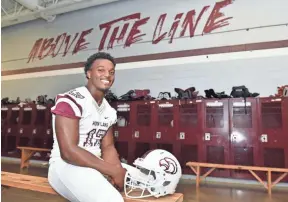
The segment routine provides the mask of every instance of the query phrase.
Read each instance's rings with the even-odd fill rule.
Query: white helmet
[[[141,158],[136,159],[134,162],[135,167],[131,167],[134,169],[128,169],[125,176],[125,181],[124,191],[126,196],[130,198],[141,198],[153,196],[157,198],[163,196],[174,193],[177,186],[181,177],[182,173],[181,167],[178,161],[173,154],[165,150],[159,149],[147,151]]]

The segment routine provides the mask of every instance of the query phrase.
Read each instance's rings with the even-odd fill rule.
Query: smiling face
[[[115,67],[113,63],[109,60],[105,59],[98,59],[94,61],[90,69],[90,70],[87,71],[87,77],[89,81],[87,82],[91,82],[92,85],[98,90],[105,93],[113,84],[115,79]]]

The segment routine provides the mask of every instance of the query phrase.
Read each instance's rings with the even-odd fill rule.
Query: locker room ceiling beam
[[[38,19],[44,19],[48,22],[54,21],[57,15],[90,7],[110,3],[115,2],[121,0],[44,0],[40,1],[36,0],[9,0],[15,3],[15,8],[16,6],[15,12],[8,13],[6,9],[1,4],[1,8],[5,15],[2,15],[1,22],[1,27],[5,27],[22,23]],[[45,5],[47,6],[42,6]]]

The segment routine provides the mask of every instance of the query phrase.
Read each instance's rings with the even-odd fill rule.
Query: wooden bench
[[[49,152],[52,150],[50,149],[42,148],[26,147],[18,147],[16,148],[21,150],[21,157],[20,172],[23,172],[25,168],[28,169],[29,167],[30,160],[33,155],[37,152]]]
[[[58,195],[50,185],[47,179],[48,178],[19,174],[1,171],[1,184],[5,186],[12,187],[29,190],[46,193],[57,195]],[[125,202],[183,202],[183,194],[179,193],[158,198],[158,199],[152,197],[139,199],[126,198],[123,192],[122,194]]]
[[[282,168],[259,167],[253,166],[232,165],[215,164],[209,163],[191,162],[187,162],[186,165],[190,167],[196,175],[196,188],[198,188],[202,179],[207,177],[210,174],[217,168],[224,169],[243,170],[247,170],[264,186],[267,190],[269,195],[273,194],[272,193],[272,188],[283,179],[287,176],[288,172],[288,169]],[[262,171],[267,172],[267,183],[263,182],[263,180],[253,171]],[[271,175],[272,172],[276,172],[283,173],[282,175],[277,178],[274,182],[272,182]],[[202,176],[201,175],[201,167],[211,168]]]

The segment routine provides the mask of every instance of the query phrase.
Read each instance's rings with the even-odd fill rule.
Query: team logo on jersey
[[[164,167],[164,171],[167,173],[172,174],[176,174],[178,170],[178,168],[176,162],[172,159],[168,157],[165,157],[159,161],[159,163],[160,167]]]
[[[75,90],[77,89],[74,89],[70,91],[67,93],[75,97],[76,98],[80,99],[84,99],[85,97],[77,91]]]
[[[109,124],[108,126],[108,123],[104,122],[93,121],[92,125],[97,127],[101,126],[99,127],[104,127],[108,128]]]

